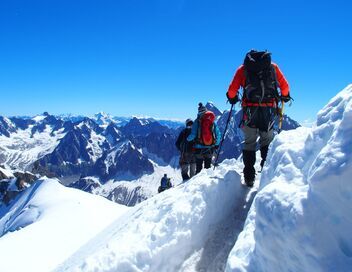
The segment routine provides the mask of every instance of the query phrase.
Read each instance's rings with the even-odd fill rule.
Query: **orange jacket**
[[[244,88],[246,80],[245,76],[244,65],[241,65],[237,70],[233,79],[230,85],[227,93],[229,98],[234,98],[238,93],[238,89],[239,91],[240,87]],[[281,95],[284,96],[288,96],[289,94],[289,87],[288,83],[283,74],[276,63],[272,63],[275,69],[277,77],[278,84],[281,91]],[[266,106],[275,107],[276,105],[276,101],[274,101],[270,103],[261,103],[260,105],[257,103],[253,103],[249,102],[244,98],[242,101],[242,106]]]

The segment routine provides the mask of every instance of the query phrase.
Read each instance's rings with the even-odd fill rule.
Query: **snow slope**
[[[111,180],[93,190],[92,193],[103,196],[117,203],[120,203],[129,206],[133,206],[157,194],[161,179],[165,173],[171,178],[172,185],[177,185],[181,183],[182,179],[180,169],[176,169],[170,166],[161,166],[151,161],[153,163],[154,171],[152,174],[147,174],[135,180],[131,181],[121,180],[117,181],[115,180]]]
[[[45,129],[41,134],[37,132],[33,134],[32,132],[33,124],[24,130],[19,130],[8,137],[0,134],[0,143],[1,141],[0,151],[1,161],[11,166],[12,168],[20,170],[26,170],[36,161],[40,158],[52,152],[56,147],[59,143],[60,139],[63,138],[65,134],[62,129],[53,133],[53,129],[51,126],[47,125]]]
[[[101,197],[62,186],[57,180],[41,179],[23,193],[8,207],[0,206],[0,271],[37,271],[50,271],[76,251],[82,245],[125,212],[128,208],[111,202]]]
[[[318,114],[316,125],[312,129],[300,128],[294,131],[284,132],[277,137],[272,144],[268,159],[271,165],[263,170],[261,181],[261,188],[257,195],[247,220],[245,227],[229,257],[226,271],[352,271],[352,218],[351,214],[352,200],[352,85],[349,86],[333,98]]]
[[[189,181],[155,196],[141,203],[130,210],[123,216],[118,219],[61,265],[56,271],[187,271],[192,271],[188,268],[195,266],[194,259],[198,262],[206,256],[198,258],[191,258],[195,254],[209,254],[209,250],[202,252],[215,227],[226,219],[231,217],[238,206],[238,202],[243,200],[248,192],[247,188],[240,184],[240,175],[232,169],[235,161],[231,160],[218,167],[214,172],[212,168],[204,171]]]

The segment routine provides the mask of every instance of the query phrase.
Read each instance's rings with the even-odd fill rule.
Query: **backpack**
[[[214,145],[216,139],[214,131],[214,127],[215,115],[214,113],[210,111],[206,111],[203,115],[199,117],[198,138],[198,142],[203,145],[208,146]]]
[[[172,179],[163,177],[161,181],[161,188],[171,188],[172,186],[171,182],[170,180]]]
[[[246,56],[244,62],[244,68],[246,78],[243,96],[250,102],[257,103],[265,103],[272,102],[273,99],[278,99],[279,96],[277,88],[277,81],[276,72],[274,67],[271,63],[271,53],[264,51],[257,51],[251,50]]]

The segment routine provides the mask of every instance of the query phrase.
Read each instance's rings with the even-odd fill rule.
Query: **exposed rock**
[[[82,190],[86,192],[90,192],[90,193],[95,189],[101,186],[101,185],[97,178],[89,177],[83,177],[85,178],[81,178],[77,181],[71,184],[70,184],[69,188],[70,187]]]
[[[147,156],[143,155],[130,141],[126,141],[117,146],[108,153],[104,154],[100,159],[98,159],[90,175],[95,175],[100,177],[104,180],[107,180],[116,177],[120,175],[129,174],[134,178],[140,177],[145,174],[151,174],[154,169],[152,164],[149,160]]]
[[[117,126],[113,123],[110,123],[106,128],[103,134],[105,134],[104,135],[111,146],[115,146],[123,136],[121,132]]]
[[[16,132],[16,128],[13,123],[12,123],[10,119],[6,118],[7,117],[0,116],[0,135],[5,135],[3,136],[9,137],[10,135],[10,133]]]
[[[122,204],[128,206],[134,206],[139,203],[147,199],[147,198],[143,193],[140,186],[136,187],[131,190],[122,185],[117,187],[109,194],[107,198],[117,203]]]
[[[144,136],[154,132],[157,133],[172,133],[173,130],[167,127],[162,125],[158,122],[153,119],[139,119],[135,117],[134,117],[124,126],[120,129],[127,137]]]
[[[170,164],[172,159],[176,156],[178,156],[179,152],[176,147],[175,144],[178,135],[167,133],[159,133],[153,132],[145,136],[140,136],[133,139],[132,138],[132,142],[136,145],[137,148],[145,149],[149,153],[156,155],[159,158],[163,160],[166,164]]]
[[[17,179],[16,184],[19,189],[20,189],[20,184],[24,185],[23,184],[23,182],[27,183],[28,184],[34,184],[32,183],[38,179],[38,177],[37,176],[29,172],[14,172],[14,175]]]

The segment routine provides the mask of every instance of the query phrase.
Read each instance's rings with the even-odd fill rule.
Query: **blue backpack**
[[[171,183],[169,178],[163,177],[161,181],[161,187],[164,188],[168,188],[172,187]]]

